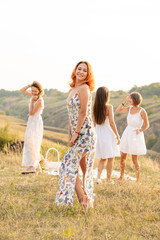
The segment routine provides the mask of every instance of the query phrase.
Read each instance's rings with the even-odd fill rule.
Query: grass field
[[[6,155],[0,152],[0,185],[1,189],[0,204],[0,228],[1,240],[11,239],[12,240],[29,240],[42,239],[46,240],[67,239],[88,239],[101,240],[106,239],[121,240],[158,240],[160,236],[160,177],[158,164],[149,159],[140,157],[141,169],[141,182],[139,183],[127,180],[121,183],[115,180],[115,184],[101,185],[95,184],[95,207],[87,211],[79,207],[75,197],[74,208],[69,208],[57,207],[54,202],[58,184],[58,177],[49,175],[45,173],[38,175],[21,175],[21,155],[10,154]],[[127,163],[126,173],[134,177],[134,170],[130,158]],[[119,170],[119,160],[115,160],[115,169]],[[96,160],[95,166],[98,164]]]
[[[128,180],[121,182],[114,180],[115,184],[101,185],[94,184],[95,200],[94,209],[85,210],[80,207],[75,197],[74,206],[70,208],[57,207],[54,202],[58,185],[58,177],[49,175],[44,172],[39,175],[21,175],[21,167],[22,155],[10,153],[6,154],[0,152],[0,187],[1,191],[0,198],[0,240],[80,240],[160,240],[160,166],[158,162],[145,157],[140,157],[141,173],[141,179],[140,183]],[[50,147],[56,147],[59,151],[62,158],[68,146],[57,143],[59,138],[63,140],[67,138],[66,134],[60,131],[56,134],[52,129],[44,131],[44,139],[42,145],[42,153],[45,157],[46,150]],[[18,134],[20,139],[23,140],[25,129],[25,121],[14,118],[5,116],[1,116],[0,121],[0,127],[4,126],[8,120],[11,132]],[[134,168],[130,158],[127,161],[126,173],[135,178]],[[119,171],[119,158],[115,160],[114,169]],[[98,160],[95,160],[94,167],[97,167]],[[57,138],[56,143],[52,140]]]

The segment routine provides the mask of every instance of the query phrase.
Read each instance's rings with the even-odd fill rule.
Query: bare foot
[[[39,165],[36,169],[36,174],[39,175],[37,174],[42,173],[42,169]]]
[[[137,177],[136,182],[139,182],[140,179],[141,178]]]
[[[104,183],[109,184],[114,184],[114,181],[110,180],[106,180],[106,182]]]
[[[139,182],[140,178],[140,175],[138,171],[137,176],[136,182]]]
[[[117,180],[119,181],[123,181],[124,179],[125,178],[120,176]]]
[[[88,209],[89,203],[88,196],[86,195],[85,194],[80,202],[80,205],[86,209]]]

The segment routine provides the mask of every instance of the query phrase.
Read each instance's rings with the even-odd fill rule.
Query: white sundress
[[[116,136],[112,129],[110,125],[108,116],[106,116],[106,119],[104,123],[102,124],[96,124],[96,129],[95,127],[97,138],[95,156],[95,158],[103,158],[101,159],[113,158],[120,155],[119,145],[117,145],[117,141]]]
[[[26,129],[24,141],[23,157],[22,162],[22,166],[25,167],[33,166],[34,168],[38,167],[40,159],[40,150],[43,134],[43,123],[41,115],[43,111],[44,106],[44,102],[42,98],[41,98],[42,103],[42,107],[33,115],[29,116]],[[39,99],[33,104],[36,104],[40,99]],[[29,106],[30,108],[30,103]]]
[[[127,118],[127,123],[128,125],[124,131],[121,138],[120,148],[121,152],[133,155],[145,155],[146,153],[146,148],[144,136],[144,134],[142,131],[141,133],[137,135],[135,130],[141,128],[143,124],[143,120],[140,114],[143,109],[144,108],[139,109],[141,110],[135,114],[131,114],[130,112],[132,107],[130,107],[129,110]]]

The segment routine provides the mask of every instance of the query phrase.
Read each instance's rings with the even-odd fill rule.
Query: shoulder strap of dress
[[[139,112],[140,114],[143,109],[142,106]]]
[[[42,97],[41,97],[36,101],[37,103],[40,99],[42,103],[42,106],[44,106],[44,101]]]
[[[131,105],[129,108],[129,112],[128,110],[129,114],[132,107]]]

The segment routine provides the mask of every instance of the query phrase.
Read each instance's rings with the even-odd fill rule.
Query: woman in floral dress
[[[93,91],[94,87],[94,79],[91,67],[88,62],[79,62],[74,69],[71,78],[69,95],[67,100],[67,104],[69,119],[69,126],[68,131],[69,141],[68,143],[70,147],[66,153],[64,157],[61,165],[61,169],[59,179],[59,184],[55,202],[58,205],[64,205],[68,206],[73,204],[74,192],[76,191],[77,196],[80,204],[83,204],[85,208],[89,206],[93,207],[93,184],[92,171],[94,158],[95,146],[95,136],[93,124],[91,114],[91,105],[92,99],[90,91]],[[78,174],[79,167],[80,165],[82,170],[83,176],[83,183],[82,185]]]

